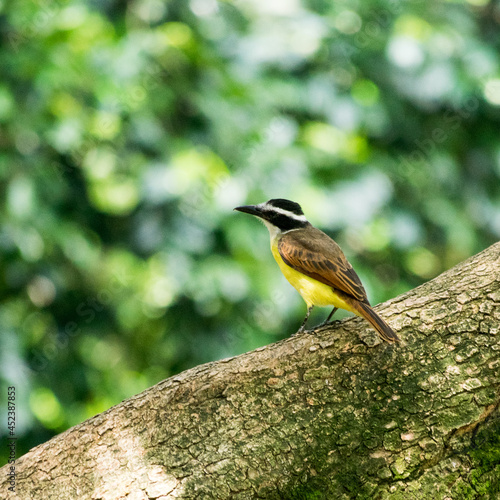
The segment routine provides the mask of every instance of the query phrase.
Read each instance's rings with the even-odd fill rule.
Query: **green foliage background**
[[[485,0],[442,2],[381,0],[297,1],[138,0],[134,1],[22,0],[0,3],[0,113],[1,251],[0,370],[3,385],[16,387],[18,454],[185,368],[266,345],[295,331],[306,310],[300,298],[281,276],[269,252],[267,231],[250,217],[231,211],[234,206],[283,196],[301,203],[310,221],[330,233],[342,245],[375,304],[414,287],[496,241],[500,234],[500,111],[499,5]],[[1,398],[2,415],[6,415],[6,388]]]

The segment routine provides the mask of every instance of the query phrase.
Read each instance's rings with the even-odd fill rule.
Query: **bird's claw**
[[[302,327],[290,336],[292,336],[293,337],[302,334],[314,334],[314,330],[308,330],[303,327]]]
[[[325,321],[319,324],[315,327],[315,329],[322,328],[324,327],[333,325],[341,322],[341,320],[335,319],[336,320],[326,321]]]

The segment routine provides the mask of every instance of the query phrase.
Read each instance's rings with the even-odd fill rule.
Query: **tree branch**
[[[18,498],[139,499],[182,498],[282,499],[303,498],[497,498],[500,493],[500,420],[499,416],[500,358],[500,242],[427,283],[376,308],[404,341],[401,346],[380,343],[377,335],[364,321],[354,317],[311,334],[299,335],[239,356],[199,366],[166,380],[136,396],[38,446],[16,461],[16,492]],[[0,476],[0,492],[8,493],[7,465]]]

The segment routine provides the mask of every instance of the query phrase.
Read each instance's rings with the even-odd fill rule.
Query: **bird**
[[[297,333],[302,333],[314,306],[333,306],[332,310],[325,321],[316,327],[329,324],[332,317],[339,308],[349,311],[367,320],[383,340],[390,343],[399,342],[399,338],[389,325],[372,309],[361,281],[337,243],[325,233],[312,225],[306,218],[299,204],[287,199],[277,198],[255,205],[236,206],[234,210],[255,216],[263,222],[269,231],[272,253],[282,272],[291,285],[299,292],[307,306],[307,313]]]

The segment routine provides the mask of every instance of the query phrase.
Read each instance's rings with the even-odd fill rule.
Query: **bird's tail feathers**
[[[368,321],[379,334],[382,339],[386,341],[391,343],[400,341],[400,339],[388,324],[372,309],[370,305],[360,302],[356,302],[355,308],[359,314],[361,316]]]

